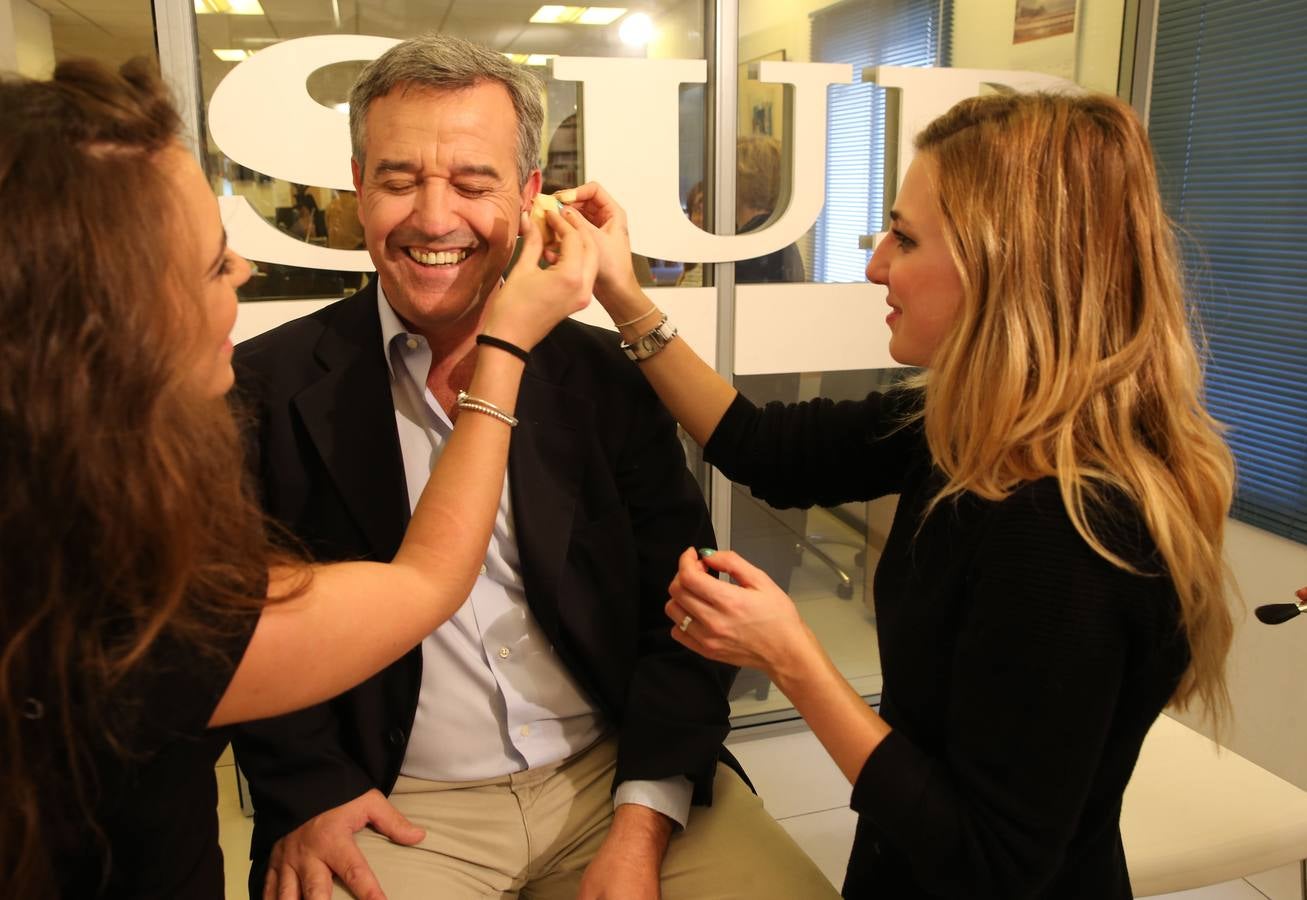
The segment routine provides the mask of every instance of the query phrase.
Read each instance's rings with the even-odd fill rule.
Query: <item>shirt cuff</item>
[[[614,808],[624,804],[634,804],[649,808],[666,816],[674,821],[679,831],[687,824],[693,790],[692,781],[680,775],[657,780],[627,780],[618,786],[614,795]]]

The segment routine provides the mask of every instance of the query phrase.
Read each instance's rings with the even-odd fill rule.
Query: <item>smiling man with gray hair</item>
[[[728,730],[726,690],[734,671],[682,649],[669,635],[662,607],[682,549],[714,543],[707,512],[684,461],[673,423],[609,332],[566,320],[528,355],[500,511],[480,575],[460,612],[399,662],[326,705],[242,728],[234,742],[256,804],[251,892],[254,897],[530,898],[820,898],[836,892],[751,794],[721,743]],[[515,246],[520,219],[540,191],[539,145],[543,124],[539,81],[493,51],[448,36],[430,35],[397,45],[365,69],[350,96],[354,179],[365,240],[378,276],[357,294],[241,345],[235,359],[241,390],[255,411],[254,464],[266,508],[322,559],[389,559],[456,418],[457,401],[478,353],[514,352],[476,339]]]

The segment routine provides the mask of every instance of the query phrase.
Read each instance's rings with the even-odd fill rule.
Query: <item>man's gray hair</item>
[[[365,67],[352,87],[349,98],[349,118],[353,157],[362,169],[365,163],[366,119],[371,102],[402,86],[414,86],[445,90],[469,88],[486,81],[500,82],[509,93],[516,113],[518,183],[522,186],[532,171],[538,167],[544,115],[541,98],[542,84],[535,75],[489,48],[452,36],[430,32],[396,45]]]

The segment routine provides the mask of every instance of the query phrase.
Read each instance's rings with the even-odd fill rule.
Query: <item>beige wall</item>
[[[32,78],[47,78],[52,74],[55,62],[49,14],[25,0],[0,0],[0,69],[11,70]]]
[[[1093,90],[1116,93],[1124,10],[1124,0],[1078,0],[1076,28],[1073,33],[1016,44],[1012,41],[1015,10],[1014,0],[968,0],[954,5],[952,65],[956,67],[1009,69],[1039,72],[1067,78]]]
[[[1227,531],[1227,554],[1245,606],[1236,612],[1238,622],[1228,678],[1234,711],[1232,726],[1222,736],[1222,742],[1235,752],[1307,790],[1307,619],[1300,618],[1278,626],[1267,626],[1254,619],[1252,609],[1261,604],[1293,601],[1292,591],[1307,584],[1307,547],[1232,520]],[[1176,717],[1210,734],[1195,711]]]
[[[705,58],[704,31],[704,0],[683,0],[683,2],[661,14],[655,21],[656,34],[647,49],[647,58],[672,59],[692,59]]]

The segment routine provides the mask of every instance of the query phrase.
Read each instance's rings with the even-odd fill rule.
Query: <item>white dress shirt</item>
[[[471,781],[493,778],[566,759],[598,741],[608,729],[608,723],[557,656],[526,603],[514,528],[510,493],[506,479],[483,567],[466,604],[422,643],[423,674],[415,720],[402,767],[403,775],[438,781]],[[409,332],[389,304],[378,283],[378,307],[411,511],[415,506],[454,425],[426,385],[433,356],[423,336]],[[616,791],[615,804],[636,803],[659,811],[685,826],[693,787],[687,778],[677,776],[656,781],[626,781]]]

